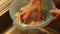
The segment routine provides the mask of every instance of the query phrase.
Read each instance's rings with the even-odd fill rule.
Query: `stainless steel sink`
[[[1,34],[34,34],[32,33],[36,34],[40,33],[38,34],[59,34],[57,31],[50,28],[49,31],[45,31],[41,29],[42,30],[31,29],[33,30],[24,30],[24,31],[19,29],[18,27],[12,25],[11,27]],[[28,33],[28,31],[29,31],[29,32]]]
[[[28,30],[26,30],[24,31],[13,25],[12,22],[13,22],[9,15],[9,11],[8,10],[5,14],[0,17],[0,34],[27,34]],[[33,30],[35,29],[31,30],[28,34],[34,34],[32,33],[37,34],[35,33],[41,34],[45,34],[47,33],[45,32],[51,33],[52,33],[52,32],[56,34],[57,33],[58,34],[58,32],[56,30],[50,29],[50,32],[45,30],[46,29],[44,29],[46,32],[42,31],[41,29],[39,30]],[[48,30],[49,30],[49,29],[48,28]]]
[[[0,17],[0,25],[1,23],[0,28],[0,32],[1,30],[0,34],[27,34],[27,33],[30,34],[34,34],[32,33],[37,34],[37,33],[40,34],[45,34],[50,33],[50,34],[54,33],[55,34],[59,34],[58,30],[52,29],[53,28],[59,27],[57,26],[54,27],[53,23],[49,24],[52,25],[48,27],[52,27],[50,28],[46,28],[43,30],[44,29],[36,30],[38,29],[29,30],[29,33],[28,32],[28,30],[24,30],[24,31],[13,25],[12,22],[13,22],[9,15],[9,12],[7,12],[7,13]]]
[[[14,26],[12,23],[13,22],[12,19],[10,18],[10,16],[9,16],[9,11],[7,11],[8,12],[3,15],[0,17],[0,34],[27,34],[28,30],[25,30],[25,31],[21,30],[18,27]],[[35,30],[34,29],[29,32],[28,34],[33,34],[33,33],[36,34],[36,33],[39,33],[39,34],[46,34],[46,32],[48,33],[54,33],[54,34],[58,34],[59,33],[57,29],[60,27],[56,26],[56,24],[53,23],[51,23],[49,27],[51,27],[50,29],[46,28],[44,30],[45,30],[44,32],[43,29],[40,29],[40,30]],[[58,28],[55,30],[56,27]],[[48,29],[48,30],[46,31],[46,29]],[[55,27],[54,26],[55,26]],[[51,29],[52,28],[52,29]],[[53,28],[54,28],[54,29]],[[46,32],[45,31],[46,31]]]
[[[9,11],[7,11],[5,14],[0,17],[0,34],[26,34],[27,33],[27,31],[23,31],[19,29],[18,27],[16,27],[16,26],[12,25],[12,23],[13,22],[12,19],[10,18]],[[59,32],[60,32],[60,20],[58,20],[57,22],[55,22],[54,21],[52,23],[50,23],[50,25],[47,26],[50,27],[50,29],[51,30],[50,33],[54,32],[55,34],[60,34]],[[34,32],[34,34],[36,34],[36,32],[38,32],[37,30],[32,30]],[[41,31],[39,33],[40,34]],[[44,32],[42,32],[43,34]],[[29,33],[30,34],[31,32]],[[40,29],[40,30],[42,30]],[[33,34],[33,33],[32,34]],[[46,33],[45,34],[46,34]]]

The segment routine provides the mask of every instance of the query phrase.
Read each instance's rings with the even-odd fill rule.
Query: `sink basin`
[[[13,21],[12,20],[9,15],[9,11],[8,10],[5,14],[0,17],[0,34],[26,34],[27,32],[26,30],[26,32],[21,30],[17,27],[13,25],[12,24]],[[53,26],[55,26],[57,24],[53,25],[54,24],[52,23],[50,24],[51,26],[50,25],[51,28],[45,28],[44,30],[46,31],[46,29],[48,29],[48,31],[47,32],[51,31],[50,32],[50,33],[54,32],[54,34],[58,33],[57,34],[59,33],[55,30],[51,29],[52,27],[53,29]],[[43,29],[39,29],[41,30],[31,30],[29,34],[31,33],[31,34],[36,33],[34,34],[38,33],[40,34],[41,33],[47,33],[43,31],[42,32]],[[58,26],[54,27],[55,29],[56,27]],[[57,29],[58,29],[59,28],[57,28]],[[33,32],[34,33],[32,33],[32,32]]]
[[[9,11],[8,10],[5,14],[0,17],[0,34],[26,34],[27,32],[26,30],[26,32],[21,30],[17,27],[13,25],[12,24],[13,21],[12,20],[9,15]],[[45,33],[47,32],[43,32],[40,28],[40,30],[31,30],[29,34],[30,34],[36,33],[34,34],[38,33],[40,34],[41,33]],[[54,32],[55,32],[55,34],[57,33],[58,34],[58,32],[52,29],[50,29],[49,29],[51,33]],[[51,25],[52,28],[53,28],[54,25]],[[44,30],[46,30],[45,28]],[[33,32],[34,33],[32,33],[32,32]]]
[[[16,27],[17,26],[12,25],[12,20],[9,15],[9,11],[8,10],[5,14],[0,17],[0,34],[20,34],[22,32],[24,34],[25,32]],[[60,19],[58,23],[58,20],[57,22],[53,22],[49,25],[47,26],[52,27],[50,28],[52,32],[53,31],[54,31],[55,34],[60,32],[60,26],[59,28],[60,24],[59,26],[60,22]],[[34,31],[36,31],[35,29]],[[59,4],[58,3],[58,5],[59,5]],[[54,29],[55,30],[53,30],[53,29]]]
[[[53,30],[54,29],[48,28],[48,30],[45,29],[44,30],[42,30],[42,28],[40,28],[40,30],[37,29],[32,29],[32,30],[24,30],[24,31],[19,29],[20,29],[13,25],[8,29],[4,32],[2,34],[33,34],[34,33],[34,34],[38,34],[39,33],[39,34],[48,34],[49,33],[49,34],[59,34],[57,31]],[[45,32],[44,30],[46,30]],[[49,31],[48,30],[49,30]],[[47,31],[47,32],[46,32]]]

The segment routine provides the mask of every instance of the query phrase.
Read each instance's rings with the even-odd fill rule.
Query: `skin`
[[[60,19],[60,9],[55,9],[57,10],[51,10],[50,13],[54,15],[56,16],[52,19],[55,20]]]
[[[21,10],[20,19],[21,17],[20,21],[21,19],[21,22],[26,23],[26,24],[30,22],[30,20],[29,19],[32,14],[32,13],[37,12],[37,21],[41,21],[42,19],[41,8],[41,4],[40,0],[30,0],[30,3],[23,7]]]
[[[20,19],[22,23],[29,23],[31,21],[29,19],[33,12],[34,13],[36,10],[37,14],[37,21],[41,21],[43,16],[42,17],[41,10],[41,4],[40,0],[30,0],[30,3],[23,7],[21,11],[20,18],[22,19]],[[60,9],[55,9],[57,10],[51,10],[50,13],[54,15],[56,16],[54,17],[53,20],[60,19]]]

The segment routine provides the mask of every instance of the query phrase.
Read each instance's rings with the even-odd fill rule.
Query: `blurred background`
[[[9,7],[13,1],[14,0],[0,0],[0,33],[7,33],[5,32],[9,31],[9,29],[10,29],[15,26],[12,25],[13,20],[11,18],[9,14]],[[58,18],[57,20],[50,23],[47,27],[53,28],[51,29],[58,32],[60,32],[60,20]],[[55,4],[56,8],[60,9],[60,0],[53,0],[54,4]]]

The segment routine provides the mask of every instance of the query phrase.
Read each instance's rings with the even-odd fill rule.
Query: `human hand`
[[[41,21],[42,18],[41,9],[40,1],[36,1],[33,3],[34,2],[30,3],[22,8],[20,16],[21,19],[20,20],[24,23],[29,23],[31,21],[29,19],[32,14],[32,13],[36,12],[37,14],[37,21]]]
[[[51,10],[50,13],[54,15],[56,16],[52,19],[55,20],[60,19],[60,9],[55,9],[57,10]]]

